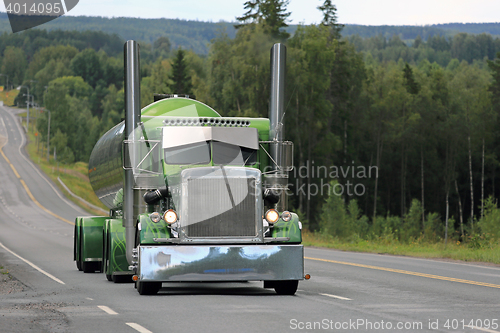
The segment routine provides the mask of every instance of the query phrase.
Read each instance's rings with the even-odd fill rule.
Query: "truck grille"
[[[258,223],[261,218],[257,206],[260,201],[257,194],[260,183],[260,171],[251,169],[226,167],[223,169],[219,167],[203,168],[184,170],[182,174],[181,225],[185,237],[190,238],[225,237],[258,237]]]

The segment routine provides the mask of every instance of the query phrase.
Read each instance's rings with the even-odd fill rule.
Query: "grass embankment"
[[[433,243],[419,240],[406,244],[396,240],[386,239],[368,240],[344,241],[325,236],[317,233],[313,233],[305,231],[303,234],[303,245],[308,246],[323,247],[346,251],[362,252],[397,255],[425,258],[434,259],[447,259],[464,261],[469,262],[483,262],[496,264],[500,264],[500,245],[496,242],[485,242],[478,248],[472,248],[470,243],[463,243],[452,241],[445,246],[444,241]]]
[[[55,163],[53,153],[49,157],[49,162],[47,159],[46,142],[38,142],[35,132],[30,121],[29,142],[26,149],[32,161],[39,166],[42,170],[65,195],[70,200],[74,202],[79,206],[91,213],[97,215],[103,215],[103,212],[96,210],[70,195],[59,182],[57,178],[59,177],[64,184],[69,188],[71,192],[86,201],[107,211],[107,209],[99,200],[91,188],[88,177],[88,164],[83,162],[79,162],[72,164],[66,165]]]
[[[8,91],[0,91],[0,100],[4,101],[4,105],[6,105],[10,106],[14,105],[14,100],[17,96],[19,93],[19,91],[15,89]]]

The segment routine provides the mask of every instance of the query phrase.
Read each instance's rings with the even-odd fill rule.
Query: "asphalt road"
[[[140,296],[131,284],[114,284],[107,281],[103,274],[84,274],[78,271],[72,259],[73,227],[71,223],[77,215],[87,215],[63,197],[37,170],[26,157],[22,147],[25,141],[12,109],[0,106],[0,145],[4,154],[0,157],[0,332],[256,332],[321,331],[362,332],[500,332],[500,267],[466,264],[381,255],[353,253],[313,248],[306,248],[305,271],[313,276],[311,280],[301,282],[296,296],[277,296],[273,290],[262,289],[262,283],[164,284],[159,294],[154,296]]]

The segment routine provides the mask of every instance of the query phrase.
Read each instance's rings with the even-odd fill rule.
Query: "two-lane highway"
[[[296,296],[277,296],[273,290],[262,289],[262,283],[165,284],[157,296],[140,296],[131,284],[112,284],[101,274],[84,274],[78,271],[72,259],[73,229],[71,223],[77,215],[85,214],[61,195],[36,169],[24,155],[24,136],[12,109],[0,106],[0,145],[3,153],[0,158],[0,266],[6,267],[23,289],[9,293],[0,291],[0,332],[182,332],[286,332],[290,331],[403,332],[500,332],[500,267],[477,265],[310,248],[306,249],[305,271],[313,276],[311,280],[301,282]]]

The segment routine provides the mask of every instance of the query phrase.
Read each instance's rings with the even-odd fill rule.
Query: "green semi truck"
[[[108,280],[115,282],[133,280],[140,295],[157,294],[163,282],[264,281],[263,288],[274,288],[278,294],[295,295],[299,280],[304,280],[304,255],[301,243],[301,224],[297,215],[287,210],[287,195],[288,173],[292,167],[293,144],[284,140],[283,112],[286,48],[276,43],[271,50],[271,92],[269,118],[234,118],[222,117],[210,107],[186,95],[155,95],[155,102],[140,110],[139,47],[135,41],[125,43],[125,120],[107,132],[97,143],[92,152],[89,163],[89,178],[96,195],[109,209],[109,216],[76,217],[74,239],[74,258],[78,269],[85,272],[104,272]]]

